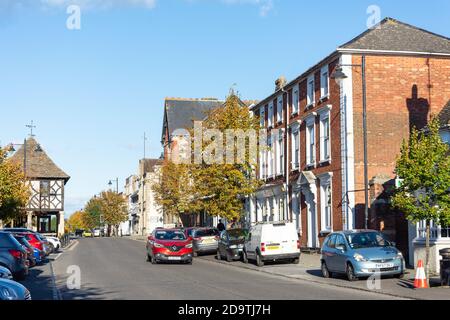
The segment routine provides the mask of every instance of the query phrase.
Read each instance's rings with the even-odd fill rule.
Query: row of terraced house
[[[450,83],[450,40],[446,38],[387,17],[374,28],[367,31],[343,45],[289,83],[282,78],[277,80],[275,91],[255,105],[251,106],[251,111],[268,131],[267,150],[259,154],[259,178],[265,181],[264,185],[254,196],[247,198],[246,207],[249,222],[286,220],[295,221],[303,248],[314,250],[320,248],[324,238],[332,231],[367,227],[382,230],[395,241],[413,264],[414,254],[421,254],[420,250],[413,250],[414,246],[421,248],[423,237],[421,225],[408,224],[402,213],[393,211],[389,205],[389,192],[395,185],[395,161],[400,152],[402,141],[408,137],[412,127],[423,128],[432,115],[440,116],[442,124],[442,137],[449,143]],[[369,215],[365,215],[365,204],[362,73],[363,58],[365,61],[365,77],[367,109],[367,157],[369,200]],[[450,245],[449,229],[434,225],[433,242],[437,247]],[[334,76],[337,69],[341,74],[340,81]]]
[[[257,193],[247,198],[245,204],[247,226],[262,221],[279,221],[286,220],[295,222],[304,250],[318,250],[324,238],[333,231],[366,227],[381,230],[391,238],[403,252],[411,265],[422,254],[424,241],[422,224],[409,224],[401,212],[395,212],[389,205],[389,195],[396,182],[395,163],[403,140],[408,137],[413,126],[422,129],[433,115],[439,116],[442,123],[442,137],[449,143],[450,105],[450,40],[446,37],[435,34],[387,17],[377,25],[341,46],[290,82],[281,77],[275,83],[275,91],[257,103],[248,103],[251,113],[260,120],[261,126],[267,129],[267,148],[260,151],[257,176],[265,183]],[[177,148],[176,129],[192,127],[192,120],[202,120],[208,110],[218,107],[224,102],[209,99],[166,99],[162,136],[165,159]],[[367,160],[369,212],[365,213],[364,145],[363,132],[363,84],[362,70],[363,58],[365,65],[365,83],[367,107]],[[442,226],[433,226],[433,258],[437,266],[438,248],[450,245],[450,230]],[[337,70],[340,74],[340,80],[334,78]]]

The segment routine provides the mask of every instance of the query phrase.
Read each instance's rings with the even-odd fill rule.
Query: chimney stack
[[[287,81],[285,77],[284,76],[280,76],[275,82],[275,92],[280,90],[280,89],[284,88],[284,87],[287,83]]]

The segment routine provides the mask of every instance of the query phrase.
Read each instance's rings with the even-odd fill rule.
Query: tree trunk
[[[429,285],[429,270],[430,244],[430,220],[426,220],[426,245],[425,270],[426,280],[428,283]]]

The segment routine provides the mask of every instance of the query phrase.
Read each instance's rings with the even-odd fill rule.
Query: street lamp
[[[362,54],[362,61],[360,65],[356,64],[339,64],[332,75],[330,77],[336,80],[339,85],[343,80],[349,77],[343,72],[342,67],[346,66],[351,67],[361,67],[362,82],[363,116],[363,134],[364,156],[364,181],[365,203],[365,227],[367,230],[368,226],[369,212],[368,206],[369,204],[369,200],[368,173],[368,161],[367,148],[368,150],[367,141],[367,112],[366,89],[366,56]]]
[[[114,179],[110,180],[108,184],[110,187],[111,188],[112,188],[113,182],[114,180],[116,183],[116,193],[119,193],[119,189],[118,185],[119,183],[119,178]]]

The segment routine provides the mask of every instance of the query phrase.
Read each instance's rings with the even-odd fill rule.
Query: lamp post
[[[119,188],[118,186],[119,182],[119,178],[114,179],[110,180],[108,184],[110,187],[111,188],[113,184],[113,181],[117,182],[116,183],[116,193],[119,193]]]
[[[362,84],[362,93],[363,115],[363,135],[364,157],[364,188],[365,196],[364,225],[366,229],[368,228],[369,212],[369,200],[368,171],[368,164],[367,127],[367,110],[366,87],[366,56],[362,54],[362,59],[361,64],[339,64],[334,72],[330,77],[334,79],[340,84],[342,80],[346,79],[347,75],[342,71],[342,67],[357,67],[361,68]]]

